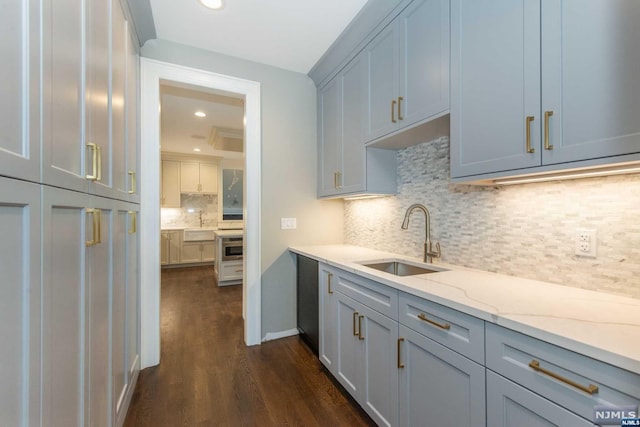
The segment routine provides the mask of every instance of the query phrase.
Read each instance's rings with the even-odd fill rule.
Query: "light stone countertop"
[[[230,230],[220,230],[214,231],[218,238],[219,237],[243,237],[243,235],[244,231],[241,229],[237,229],[233,230],[229,229]]]
[[[437,262],[432,265],[452,270],[422,275],[400,277],[365,267],[356,263],[364,261],[401,259],[420,262],[420,259],[348,245],[325,245],[321,246],[291,246],[289,250],[414,295],[576,352],[635,373],[640,374],[640,300],[604,293],[455,266]]]

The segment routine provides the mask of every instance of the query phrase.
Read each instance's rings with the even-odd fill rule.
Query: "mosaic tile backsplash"
[[[398,151],[398,192],[396,196],[373,199],[345,201],[345,243],[352,244],[421,258],[425,233],[423,213],[417,211],[412,214],[408,230],[400,230],[406,209],[413,203],[425,204],[431,213],[432,241],[440,241],[443,262],[499,273],[640,298],[640,174],[499,187],[499,188],[450,184],[449,143],[447,136],[439,139]],[[597,258],[586,258],[575,255],[575,235],[578,228],[596,229]]]
[[[161,208],[161,228],[179,227],[184,228],[195,228],[200,227],[200,213],[202,211],[203,227],[213,227],[217,226],[218,214],[218,195],[181,194],[181,208]]]

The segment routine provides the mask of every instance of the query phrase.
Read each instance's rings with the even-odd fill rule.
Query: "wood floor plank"
[[[188,426],[202,427],[215,426],[374,426],[373,422],[330,378],[316,357],[297,336],[264,343],[260,346],[246,347],[243,342],[242,303],[242,286],[217,287],[211,267],[163,269],[161,295],[161,362],[159,366],[145,369],[140,374],[125,423],[125,427],[165,426],[169,427]]]

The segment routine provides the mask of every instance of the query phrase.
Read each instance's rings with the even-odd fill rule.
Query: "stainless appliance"
[[[243,259],[243,237],[221,237],[221,261],[237,261]]]

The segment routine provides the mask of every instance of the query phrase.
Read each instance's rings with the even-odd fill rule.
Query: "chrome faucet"
[[[424,205],[420,204],[413,204],[407,209],[401,228],[404,230],[408,229],[409,222],[410,216],[414,210],[418,209],[424,212],[426,221],[425,228],[425,235],[424,252],[423,259],[425,263],[432,263],[432,258],[434,257],[439,258],[441,255],[440,246],[439,242],[436,242],[436,249],[434,252],[432,247],[432,243],[430,239],[430,214],[428,210]]]

